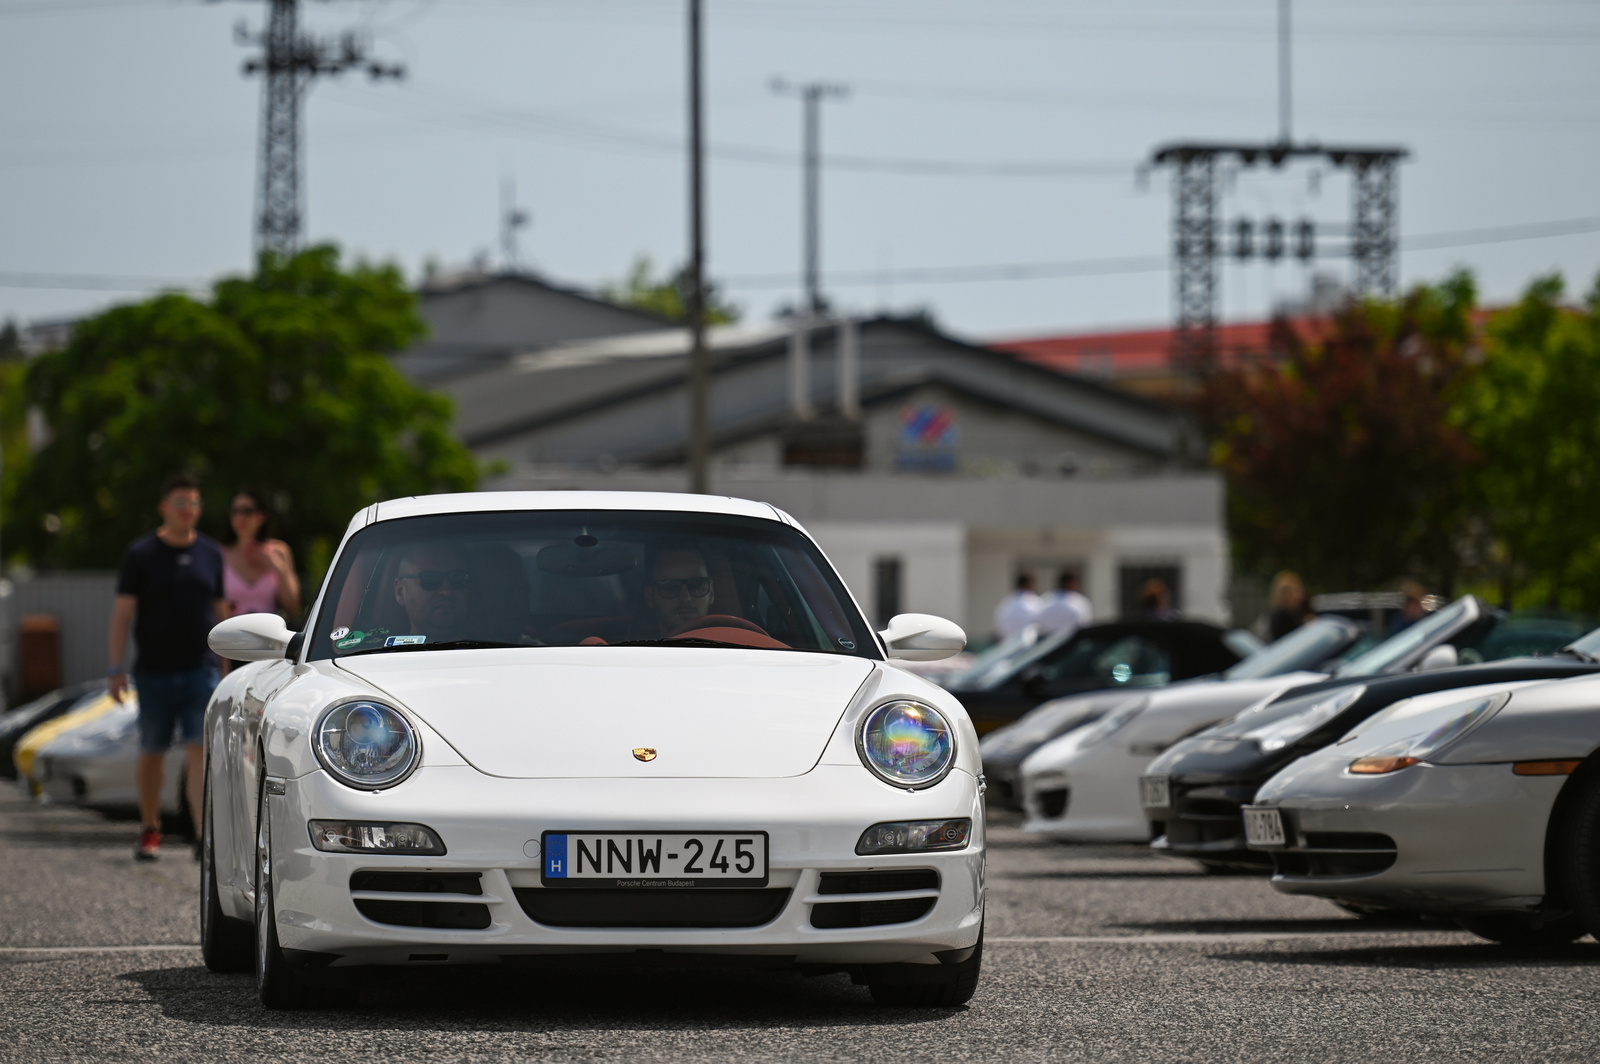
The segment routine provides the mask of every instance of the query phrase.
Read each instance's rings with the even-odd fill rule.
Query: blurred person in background
[[[1138,602],[1138,619],[1145,621],[1169,621],[1179,619],[1180,613],[1172,607],[1170,592],[1163,580],[1152,578],[1144,583],[1140,590]]]
[[[1080,591],[1080,578],[1076,571],[1068,570],[1062,572],[1058,578],[1057,589],[1044,600],[1036,620],[1042,635],[1063,632],[1070,634],[1091,623],[1093,611],[1091,601]]]
[[[223,549],[226,566],[223,576],[225,594],[231,615],[277,612],[292,622],[300,610],[300,589],[290,548],[283,541],[264,537],[270,514],[262,497],[252,490],[240,490],[231,501],[229,515],[235,542]]]
[[[1037,593],[1034,578],[1030,572],[1023,571],[1016,578],[1014,588],[997,606],[993,617],[998,639],[1003,641],[1018,634],[1031,625],[1036,624],[1044,602]]]
[[[1269,644],[1296,629],[1315,616],[1310,607],[1309,597],[1301,578],[1293,571],[1280,571],[1273,579],[1270,593],[1268,611],[1257,623],[1257,634]]]
[[[1400,588],[1403,599],[1402,607],[1390,630],[1391,635],[1410,627],[1428,614],[1423,603],[1427,593],[1424,587],[1415,581],[1406,581]]]
[[[229,615],[223,589],[225,563],[221,547],[195,529],[201,513],[201,498],[197,482],[181,474],[166,481],[157,507],[163,522],[158,529],[134,541],[126,551],[119,572],[110,630],[110,692],[121,702],[127,689],[128,670],[122,659],[131,626],[135,651],[133,674],[139,701],[140,752],[137,773],[141,828],[136,860],[156,860],[161,843],[160,799],[164,758],[176,731],[188,748],[186,791],[192,816],[198,828],[203,792],[203,715],[218,680],[218,665],[206,642],[213,624]]]

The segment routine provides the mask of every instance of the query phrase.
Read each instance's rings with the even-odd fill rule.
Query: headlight
[[[1273,753],[1301,740],[1326,724],[1357,701],[1366,692],[1363,684],[1338,691],[1314,703],[1306,709],[1244,733],[1243,738],[1254,740],[1262,753]]]
[[[1461,704],[1437,725],[1424,734],[1403,739],[1373,754],[1353,761],[1347,770],[1354,774],[1386,774],[1406,768],[1426,760],[1463,736],[1484,721],[1509,700],[1509,694],[1502,693],[1472,700]]]
[[[1148,704],[1149,700],[1148,696],[1140,696],[1121,703],[1084,731],[1078,742],[1080,748],[1096,744],[1104,740],[1124,726]]]
[[[338,705],[324,713],[317,727],[314,748],[321,764],[341,782],[360,789],[377,789],[398,783],[414,769],[420,758],[420,744],[408,721],[393,708],[374,701],[357,701]]]
[[[917,702],[901,700],[882,704],[867,714],[858,734],[858,751],[865,765],[883,780],[893,785],[911,788],[928,786],[941,780],[953,765],[955,753],[955,735],[945,718],[933,707]]]

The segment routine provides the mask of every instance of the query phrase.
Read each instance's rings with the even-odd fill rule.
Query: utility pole
[[[501,181],[501,234],[502,270],[509,273],[520,272],[520,260],[517,235],[518,230],[529,225],[531,221],[531,213],[516,206],[515,178],[508,174]]]
[[[1278,0],[1279,44],[1278,70],[1279,78],[1279,142],[1285,145],[1292,144],[1291,123],[1291,71],[1290,0]]]
[[[771,83],[772,92],[798,97],[803,103],[803,272],[806,290],[803,314],[812,317],[820,316],[823,310],[820,271],[820,104],[827,98],[845,98],[849,89],[843,85],[818,82],[793,84],[776,77]]]
[[[298,0],[270,0],[266,31],[254,34],[241,22],[235,29],[239,43],[260,45],[262,53],[245,61],[244,74],[264,73],[264,84],[256,229],[257,251],[289,256],[299,248],[304,222],[301,149],[301,109],[304,93],[317,76],[336,76],[356,67],[365,71],[372,80],[403,77],[403,67],[369,59],[365,45],[351,32],[333,40],[300,33],[298,22]]]
[[[710,430],[709,419],[710,359],[705,340],[703,134],[702,61],[702,0],[688,0],[688,81],[690,254],[688,266],[686,301],[687,320],[690,336],[688,456],[690,493],[706,494],[709,489]]]

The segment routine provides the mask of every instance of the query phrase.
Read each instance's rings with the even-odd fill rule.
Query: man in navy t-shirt
[[[213,624],[227,616],[223,588],[223,554],[218,544],[195,530],[202,507],[197,483],[187,476],[175,476],[165,484],[158,509],[163,521],[159,529],[136,540],[126,551],[120,568],[110,634],[111,692],[120,702],[126,690],[128,673],[122,659],[131,625],[135,648],[133,674],[139,702],[140,753],[137,776],[142,827],[136,859],[155,860],[161,843],[160,800],[164,758],[176,730],[188,748],[187,796],[198,834],[203,806],[203,723],[205,708],[218,681],[217,663],[206,642]]]

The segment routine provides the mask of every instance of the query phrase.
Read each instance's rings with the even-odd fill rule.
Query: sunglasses
[[[707,596],[711,589],[711,580],[707,576],[683,579],[670,578],[652,581],[651,585],[658,597],[668,600],[675,600],[686,591],[691,598],[702,598]]]
[[[426,570],[415,573],[398,575],[398,579],[416,579],[422,591],[433,592],[438,591],[447,582],[453,590],[466,590],[471,584],[471,574],[465,570]]]
[[[233,516],[255,516],[262,512],[259,508],[244,506],[234,506],[230,511]]]

